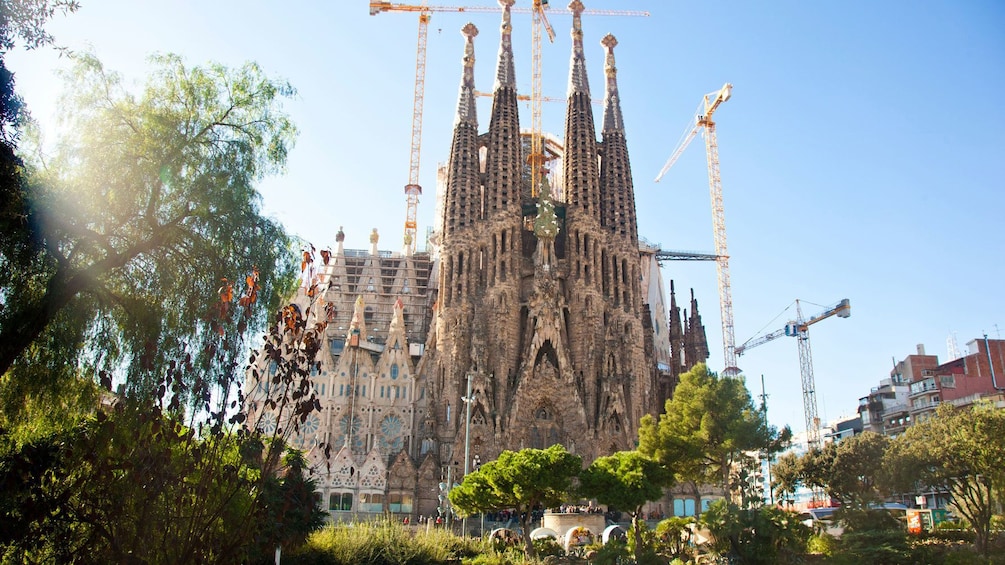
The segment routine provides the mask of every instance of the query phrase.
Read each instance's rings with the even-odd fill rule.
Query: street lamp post
[[[471,411],[471,406],[473,402],[472,391],[472,373],[467,373],[467,387],[466,396],[462,399],[466,405],[465,441],[464,454],[464,477],[468,476],[470,461],[470,433]],[[466,526],[467,520],[466,514],[462,520],[462,536],[466,536],[467,532]]]
[[[479,535],[484,537],[484,510],[480,514],[480,524]],[[475,471],[478,471],[480,467],[480,454],[475,454],[473,459],[474,467]]]

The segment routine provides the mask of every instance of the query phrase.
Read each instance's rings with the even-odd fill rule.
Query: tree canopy
[[[758,451],[777,452],[791,439],[791,431],[786,427],[780,432],[767,424],[755,406],[742,378],[721,378],[702,364],[698,364],[690,371],[682,375],[671,399],[667,401],[665,412],[657,420],[648,415],[643,418],[639,434],[639,452],[677,470],[679,480],[703,484],[718,484],[728,489],[738,486],[731,483],[730,474],[733,464],[744,459],[747,452]]]
[[[74,11],[79,8],[79,3],[75,0],[6,0],[0,4],[0,51],[5,52],[13,48],[18,38],[22,40],[26,48],[31,49],[52,43],[53,38],[45,28],[45,23],[58,11],[65,13]]]
[[[308,533],[320,526],[323,519],[313,480],[307,478],[302,454],[286,448],[281,440],[264,442],[259,436],[224,434],[203,437],[154,406],[122,401],[68,428],[8,450],[0,450],[0,501],[5,518],[0,525],[0,553],[4,562],[125,563],[260,562],[279,545],[302,544]]]
[[[866,509],[872,504],[882,501],[888,491],[889,483],[882,462],[890,442],[886,436],[867,431],[857,435],[824,445],[821,449],[812,451],[800,457],[792,457],[781,459],[774,469],[776,485],[785,485],[780,490],[790,492],[799,484],[824,489],[830,498],[837,500],[845,508]]]
[[[580,491],[586,498],[594,498],[602,504],[629,512],[632,517],[632,526],[636,561],[639,562],[643,551],[641,515],[643,506],[647,502],[659,499],[663,494],[663,489],[672,486],[674,473],[670,469],[636,451],[625,451],[598,458],[588,467],[580,473]]]
[[[254,186],[263,176],[282,171],[297,130],[282,109],[281,101],[295,94],[287,83],[270,79],[255,63],[232,70],[219,65],[187,67],[177,55],[153,56],[154,70],[141,94],[130,93],[117,74],[107,71],[93,55],[75,55],[63,106],[69,128],[51,158],[31,160],[16,214],[4,214],[22,220],[0,236],[0,371],[6,410],[14,408],[26,396],[56,385],[61,377],[102,372],[125,383],[127,394],[164,395],[153,375],[165,373],[174,360],[187,355],[200,370],[186,375],[192,398],[204,398],[213,385],[225,384],[243,367],[244,349],[235,342],[242,328],[219,325],[219,298],[236,282],[253,275],[258,279],[257,300],[267,308],[258,308],[241,323],[261,327],[292,289],[295,274],[293,244],[279,224],[260,215],[260,197]]]
[[[956,408],[948,404],[942,404],[933,416],[910,427],[892,443],[886,455],[884,463],[899,487],[910,493],[919,485],[931,488],[948,488],[952,495],[954,509],[969,522],[976,532],[976,548],[985,555],[989,548],[991,518],[1005,490],[1005,412],[989,403],[981,403],[969,408]]]
[[[568,453],[562,445],[554,445],[546,449],[524,449],[518,452],[504,450],[496,460],[482,464],[479,469],[467,475],[459,486],[452,489],[449,494],[450,503],[463,515],[508,509],[514,509],[520,518],[527,555],[534,556],[534,551],[530,534],[531,514],[533,510],[557,506],[565,500],[572,488],[572,479],[578,475],[582,467],[581,457]]]

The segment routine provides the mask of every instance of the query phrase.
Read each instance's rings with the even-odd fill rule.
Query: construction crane
[[[547,18],[545,10],[548,6],[547,0],[533,0],[532,21],[532,77],[531,100],[532,123],[531,132],[531,151],[528,157],[528,162],[531,169],[531,193],[533,198],[537,196],[544,170],[545,156],[543,150],[542,133],[542,67],[541,44],[541,32],[542,26],[547,33],[549,42],[554,43],[555,33]]]
[[[418,35],[416,55],[416,67],[414,88],[408,183],[403,188],[406,195],[406,217],[404,225],[404,254],[411,255],[415,248],[417,231],[417,208],[422,189],[419,180],[421,140],[428,27],[432,12],[499,12],[499,8],[485,7],[457,7],[414,5],[377,1],[370,1],[370,15],[393,11],[418,12]]]
[[[693,123],[654,181],[659,182],[680,156],[700,130],[704,130],[710,192],[712,204],[713,227],[720,303],[724,356],[724,376],[735,376],[739,374],[736,358],[730,276],[728,263],[729,259],[723,205],[723,200],[715,126],[712,116],[719,106],[730,98],[732,85],[727,82],[720,90],[704,95],[694,119]]]
[[[669,250],[657,249],[655,253],[656,260],[661,263],[664,261],[714,261],[718,260],[718,255],[715,254],[689,251]]]
[[[405,186],[406,202],[406,214],[404,236],[405,254],[412,254],[416,241],[418,200],[422,190],[419,180],[422,123],[428,25],[433,12],[470,13],[501,13],[501,7],[438,6],[416,5],[373,0],[369,2],[370,16],[385,12],[409,12],[418,13],[419,18],[410,152],[409,179]],[[541,67],[540,62],[540,24],[544,25],[550,40],[554,40],[554,32],[543,13],[548,4],[547,0],[534,0],[533,8],[510,8],[513,13],[532,13],[534,24],[534,80],[531,91],[539,94],[531,97],[532,109],[536,100],[536,111],[532,110],[534,131],[537,135],[532,136],[532,158],[543,163],[544,159],[540,131],[540,100]],[[584,10],[583,14],[621,16],[649,16],[648,12],[641,12],[621,10]],[[532,175],[537,175],[532,186],[536,188],[540,181],[540,167],[532,167]],[[572,14],[570,10],[554,10],[553,13]],[[533,151],[535,139],[537,152]]]
[[[820,420],[818,416],[812,358],[808,330],[809,326],[833,316],[844,318],[850,317],[850,299],[843,299],[820,313],[807,319],[803,317],[799,299],[796,303],[797,318],[793,321],[789,321],[784,327],[759,337],[752,338],[735,349],[736,355],[740,356],[747,350],[784,336],[797,338],[807,439],[808,448],[813,449],[821,447]]]

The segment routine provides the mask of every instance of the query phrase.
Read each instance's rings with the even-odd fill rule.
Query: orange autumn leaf
[[[219,292],[222,301],[229,304],[233,299],[233,287],[231,283],[225,278],[222,279],[224,284],[220,287]]]

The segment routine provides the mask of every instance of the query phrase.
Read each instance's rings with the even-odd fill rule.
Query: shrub
[[[834,517],[842,522],[845,532],[861,532],[894,531],[902,532],[905,530],[903,522],[886,510],[878,509],[858,509],[847,507],[842,507],[835,512]]]
[[[396,522],[382,521],[332,525],[312,535],[304,547],[293,553],[286,562],[304,565],[383,565],[388,564],[433,565],[491,552],[486,543],[479,539],[462,538],[442,529],[434,529],[428,532],[420,531],[413,535]]]
[[[534,549],[538,558],[543,558],[549,556],[562,556],[566,553],[562,546],[554,539],[549,537],[544,537],[533,540]]]
[[[865,563],[877,565],[895,565],[914,562],[910,560],[911,552],[906,532],[890,529],[874,531],[846,531],[842,536],[838,545],[841,557],[841,562],[850,564]]]
[[[813,534],[807,542],[806,549],[807,553],[828,556],[834,555],[837,545],[837,541],[835,537],[825,533],[820,534]]]
[[[663,550],[664,555],[672,559],[688,560],[694,557],[693,532],[692,527],[696,520],[692,517],[679,517],[675,516],[663,520],[656,526],[656,532]]]
[[[701,518],[701,522],[710,532],[713,538],[711,546],[716,553],[730,557],[739,563],[752,565],[795,562],[805,552],[806,544],[812,531],[798,519],[798,515],[793,512],[771,507],[763,507],[755,509],[742,509],[723,499],[713,503]]]
[[[626,542],[622,540],[612,540],[597,549],[591,563],[595,565],[615,565],[626,562],[629,558],[629,550]]]

